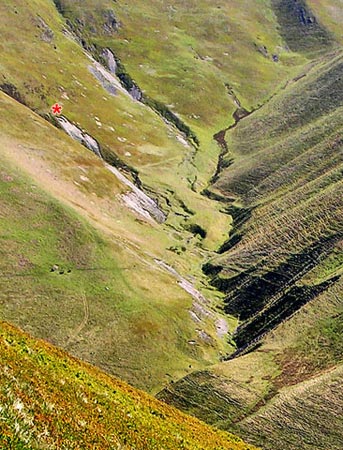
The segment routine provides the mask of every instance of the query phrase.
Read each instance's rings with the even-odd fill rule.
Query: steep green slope
[[[268,423],[270,413],[280,417],[285,408],[289,409],[288,423],[299,423],[301,405],[293,397],[304,391],[303,416],[310,416],[313,395],[318,395],[318,406],[328,411],[317,419],[324,428],[330,421],[329,401],[339,401],[337,390],[319,392],[306,383],[313,376],[320,387],[322,372],[342,364],[342,139],[342,53],[335,42],[341,40],[336,1],[226,1],[149,2],[42,0],[29,2],[5,0],[0,6],[1,48],[0,88],[48,120],[51,104],[61,102],[64,116],[96,140],[101,155],[122,172],[109,171],[103,163],[27,109],[2,94],[0,149],[3,155],[3,254],[4,288],[2,292],[2,316],[151,392],[176,379],[158,396],[203,419],[230,430],[236,422],[244,432],[251,422],[255,440],[264,445],[267,434],[257,432],[260,423],[272,431],[269,445],[285,450],[285,423]],[[151,197],[163,219],[157,222],[138,207],[134,186],[127,187],[123,174]],[[316,445],[300,434],[294,433],[290,445]],[[319,445],[340,445],[340,429],[330,442],[318,435]],[[64,273],[47,272],[57,258]],[[278,391],[286,395],[268,404]],[[224,303],[227,320],[217,311]],[[17,283],[18,270],[28,277]],[[57,302],[50,308],[51,298],[63,304],[63,314]],[[31,221],[38,227],[32,241]],[[220,354],[226,359],[244,355],[218,364]],[[207,302],[194,286],[210,297]],[[230,343],[223,344],[228,332]]]
[[[166,388],[157,397],[203,420],[227,430],[240,430],[252,441],[265,448],[282,449],[289,448],[333,449],[340,448],[343,437],[342,429],[336,425],[340,419],[341,389],[334,375],[331,385],[330,376],[325,375],[326,371],[341,374],[343,358],[342,335],[343,324],[342,279],[324,293],[305,306],[289,320],[285,322],[266,337],[262,345],[248,354],[219,364],[208,370],[193,373]],[[310,434],[310,424],[312,420],[317,423]]]
[[[39,0],[28,3],[24,1],[16,2],[6,0],[1,6],[2,59],[0,75],[1,79],[0,84],[5,92],[19,99],[39,114],[46,116],[55,102],[59,102],[63,107],[62,113],[67,119],[93,137],[98,143],[102,154],[106,160],[118,167],[124,168],[128,174],[136,179],[139,170],[141,181],[150,189],[154,198],[158,197],[161,207],[169,214],[170,225],[182,230],[186,222],[197,223],[208,232],[204,244],[212,249],[219,245],[230,223],[229,219],[205,198],[190,188],[196,176],[190,177],[187,170],[183,168],[183,163],[191,159],[195,149],[186,142],[184,138],[176,128],[166,124],[160,117],[149,108],[134,100],[120,85],[119,81],[112,77],[110,84],[110,94],[95,76],[93,71],[106,70],[90,59],[68,30],[65,20],[61,17],[52,1],[46,2]],[[216,160],[217,148],[213,146],[213,168]],[[19,28],[26,39],[18,39],[17,34]],[[50,33],[51,39],[46,43],[45,33]],[[213,229],[212,217],[215,217],[217,226]],[[188,245],[185,238],[182,246]]]
[[[284,38],[287,44],[293,51],[306,52],[312,52],[329,49],[334,43],[333,35],[318,21],[318,18],[314,15],[306,1],[302,0],[293,1],[291,0],[272,0],[271,2],[276,14],[280,27],[281,34]]]
[[[343,42],[342,40],[341,25],[343,17],[343,13],[342,6],[340,0],[307,0],[307,2],[310,7],[315,15],[320,18],[321,23],[334,35],[336,40],[341,43]]]
[[[234,231],[219,251],[219,255],[204,266],[205,272],[212,276],[213,284],[226,292],[225,311],[240,318],[240,325],[231,337],[236,341],[239,351],[227,356],[230,360],[205,371],[196,372],[167,387],[159,397],[203,419],[227,429],[232,429],[234,423],[254,424],[253,416],[273,434],[266,448],[285,448],[282,438],[287,434],[287,427],[297,422],[296,432],[290,434],[289,448],[341,448],[342,430],[336,428],[334,415],[331,429],[327,430],[332,413],[330,402],[340,405],[340,392],[336,389],[321,392],[320,388],[294,403],[293,395],[302,395],[302,384],[293,389],[281,389],[314,378],[320,387],[322,372],[342,365],[342,300],[343,186],[342,182],[343,152],[341,139],[343,102],[341,81],[342,53],[338,51],[319,59],[309,72],[296,79],[258,111],[241,120],[234,128],[226,132],[227,154],[223,157],[218,179],[211,188],[212,193],[227,200],[228,210],[234,217]],[[300,429],[312,416],[312,402],[315,395],[318,402],[314,421],[326,431],[309,439]],[[283,422],[267,423],[266,417],[281,417],[288,407],[288,412]],[[265,446],[268,434],[259,436],[256,428],[255,442]],[[280,391],[274,402],[269,401]]]
[[[113,2],[109,0],[79,2],[60,0],[57,3],[61,12],[85,46],[100,56],[104,48],[111,49],[120,65],[117,69],[122,80],[130,86],[133,79],[143,92],[143,101],[154,106],[159,101],[158,109],[162,112],[167,108],[194,131],[201,145],[191,160],[186,161],[185,169],[188,178],[196,180],[195,189],[204,188],[213,171],[213,164],[216,158],[216,147],[212,135],[232,121],[231,115],[239,107],[250,109],[265,101],[291,74],[296,72],[297,66],[306,62],[306,58],[288,50],[279,32],[277,19],[269,1],[261,0],[255,2],[219,1],[214,4],[210,1],[178,1],[170,5],[160,1],[142,2],[138,0],[129,2]]]
[[[114,240],[103,237],[80,217],[39,190],[34,180],[26,178],[11,166],[2,162],[0,187],[1,229],[1,275],[0,312],[1,316],[35,334],[67,349],[74,354],[123,377],[136,385],[149,389],[156,388],[163,379],[168,379],[168,374],[194,364],[201,354],[186,343],[197,338],[195,327],[187,310],[191,308],[192,301],[174,282],[173,278],[148,265],[148,260],[139,260],[139,254]],[[128,277],[128,268],[133,272]],[[161,303],[161,291],[164,299]]]
[[[112,449],[171,449],[234,450],[255,448],[245,444],[237,437],[218,431],[165,405],[120,381],[110,377],[92,366],[86,365],[45,343],[36,341],[9,325],[0,323],[0,403],[0,447],[13,450],[26,449]]]
[[[223,194],[238,200],[247,219],[220,251],[221,255],[205,267],[208,273],[214,272],[213,283],[227,293],[225,310],[229,313],[239,316],[243,322],[236,333],[236,339],[239,347],[243,347],[285,319],[336,281],[338,274],[333,266],[331,273],[321,276],[320,268],[310,281],[306,278],[307,274],[340,248],[343,232],[341,220],[343,209],[343,186],[342,182],[343,152],[340,135],[342,128],[342,84],[340,75],[343,65],[342,53],[338,53],[328,61],[323,61],[306,76],[289,86],[260,110],[241,121],[238,126],[227,135],[229,151],[226,157],[232,163],[229,168],[223,170],[214,188]]]
[[[253,351],[243,356],[216,365],[213,369],[215,375],[224,376],[228,376],[237,383],[242,384],[243,380],[247,380],[246,388],[251,387],[260,380],[267,389],[263,392],[263,386],[259,387],[256,396],[252,399],[252,403],[246,404],[248,408],[254,407],[263,397],[281,387],[291,385],[317,374],[340,363],[342,359],[343,352],[341,335],[342,329],[342,278],[326,291],[300,309],[290,320],[284,322],[273,331],[267,335],[262,344]],[[178,390],[178,383],[175,383],[167,389]],[[223,390],[231,388],[227,383]],[[185,385],[181,379],[179,385]],[[244,395],[241,400],[244,404]],[[237,389],[233,383],[232,388]],[[198,406],[202,406],[201,401]],[[191,379],[192,375],[187,378]],[[251,383],[254,378],[255,382]]]
[[[195,125],[213,124],[217,117],[223,115],[223,111],[233,109],[232,99],[225,95],[225,83],[231,82],[238,90],[238,95],[251,103],[268,95],[268,91],[288,73],[288,64],[296,55],[287,55],[277,28],[278,24],[268,1],[246,2],[243,8],[238,2],[218,2],[200,1],[175,2],[172,6],[156,0],[145,4],[137,0],[128,4],[103,0],[95,4],[93,0],[81,4],[65,0],[60,0],[61,12],[76,24],[81,23],[80,30],[89,40],[93,40],[100,45],[106,44],[118,51],[118,55],[135,79],[148,94],[167,104],[173,103],[173,109]],[[117,25],[109,33],[105,25],[106,18],[111,10]],[[280,64],[276,64],[272,58],[272,54],[277,52],[282,53]],[[206,102],[206,94],[210,94],[213,102]],[[249,83],[249,77],[254,73],[254,83]],[[193,114],[200,114],[199,119],[188,117]],[[238,33],[240,39],[235,39]]]
[[[300,448],[304,450],[315,449],[341,450],[343,442],[343,425],[342,421],[343,407],[343,398],[341,394],[342,387],[343,365],[312,380],[307,381],[295,387],[284,390],[263,409],[242,422],[237,429],[243,430],[248,437],[266,449],[281,449],[296,450]]]
[[[49,338],[77,355],[95,363],[141,387],[151,390],[159,389],[166,380],[187,373],[194,367],[218,360],[219,352],[228,348],[216,324],[218,319],[225,323],[222,314],[214,309],[221,295],[208,286],[206,278],[200,271],[204,254],[220,245],[230,227],[231,218],[220,211],[220,206],[190,189],[189,182],[178,168],[193,149],[177,140],[182,135],[147,107],[133,100],[117,83],[114,96],[107,92],[89,70],[94,64],[66,29],[66,24],[52,2],[35,1],[29,2],[1,2],[1,86],[4,91],[42,116],[51,120],[50,107],[56,100],[62,104],[64,116],[95,139],[103,155],[117,167],[124,168],[121,173],[141,186],[135,166],[149,174],[149,184],[158,188],[158,203],[168,217],[165,225],[158,224],[146,217],[135,203],[132,189],[112,174],[87,150],[72,141],[37,115],[1,94],[1,151],[5,177],[14,178],[13,184],[24,183],[20,193],[7,199],[8,219],[2,224],[6,240],[1,247],[4,255],[12,245],[34,271],[36,280],[26,276],[26,296],[12,302],[18,278],[6,279],[2,293],[4,305],[2,315],[41,337]],[[120,267],[125,280],[117,292],[122,308],[111,302],[115,280],[98,272],[87,271],[75,272],[78,262],[67,261],[78,245],[77,238],[67,241],[67,255],[54,253],[55,233],[77,235],[79,215],[83,217],[114,243],[104,245],[106,267]],[[39,277],[36,266],[44,264],[44,274],[56,263],[56,258],[81,279],[67,288],[65,279],[59,281],[61,288],[49,289],[50,278]],[[77,212],[77,221],[64,219],[63,205],[60,220],[56,220],[47,244],[44,235],[52,219],[50,212],[45,221],[41,203],[50,203],[53,198]],[[39,286],[41,297],[58,296],[65,306],[59,326],[54,325],[55,315],[49,315],[49,303],[42,309],[34,289]],[[37,239],[45,243],[34,252],[30,247],[30,221],[36,216],[43,216]],[[97,297],[94,320],[91,311],[87,326],[82,329],[74,343],[68,341],[83,323],[86,309],[84,299]],[[36,184],[44,191],[37,201],[20,201],[20,197],[31,184]],[[84,250],[85,265],[89,268],[93,248],[97,245],[91,234],[84,238],[92,244]],[[2,264],[6,276],[17,270],[17,263],[4,258]],[[7,166],[6,159],[21,167],[31,177],[22,179],[22,171],[12,173],[13,167]],[[23,317],[19,313],[31,299],[35,299]],[[21,237],[19,241],[11,228],[13,221]],[[99,253],[93,267],[103,267]],[[114,363],[115,352],[120,352],[121,364]],[[146,189],[146,193],[156,200],[154,189]],[[67,319],[69,301],[75,310]],[[197,289],[203,289],[209,302],[205,301]],[[155,260],[167,262],[171,268],[157,264]],[[21,207],[19,217],[16,209],[17,201]],[[100,310],[103,301],[109,303]],[[236,326],[233,318],[229,326]],[[151,357],[157,362],[150,365]],[[24,210],[29,203],[30,211]]]
[[[164,260],[175,253],[166,250],[171,246],[179,244],[179,240],[160,225],[137,219],[121,199],[131,191],[115,177],[94,154],[15,101],[1,93],[0,98],[0,116],[2,128],[0,135],[1,172],[0,185],[0,233],[1,273],[0,313],[2,318],[17,324],[39,337],[47,339],[77,355],[145,389],[156,390],[167,380],[189,372],[192,367],[200,367],[218,359],[218,353],[225,345],[218,335],[215,323],[220,316],[211,306],[193,298],[182,287],[178,278],[156,263],[155,259]],[[194,260],[189,256],[189,263],[197,270]],[[208,291],[210,300],[216,297]]]

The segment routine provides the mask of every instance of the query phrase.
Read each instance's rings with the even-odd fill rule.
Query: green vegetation
[[[150,107],[154,110],[170,123],[176,126],[177,129],[186,135],[187,138],[191,140],[194,145],[199,146],[200,142],[194,132],[179,118],[172,112],[162,103],[158,101],[154,100],[150,98],[144,98],[144,103]]]
[[[342,430],[336,426],[340,414],[332,411],[331,404],[340,405],[337,377],[325,377],[324,372],[340,373],[343,355],[342,342],[342,213],[343,209],[342,158],[342,88],[341,84],[342,52],[337,50],[319,58],[305,71],[292,80],[264,106],[239,122],[236,127],[226,133],[227,149],[217,180],[209,189],[209,195],[227,198],[230,205],[228,209],[234,220],[234,232],[217,256],[204,265],[205,272],[211,276],[213,285],[226,292],[225,310],[241,319],[240,325],[233,335],[242,356],[188,376],[164,389],[157,396],[186,411],[225,429],[240,430],[253,442],[270,449],[296,448],[341,448]],[[311,435],[312,419],[325,432]],[[206,404],[213,405],[209,411]]]
[[[1,223],[1,292],[0,296],[1,316],[89,361],[146,389],[154,389],[170,374],[197,364],[202,360],[201,352],[191,349],[186,342],[197,337],[188,310],[192,303],[167,274],[162,274],[155,280],[157,268],[147,268],[147,262],[140,261],[133,250],[131,254],[120,243],[104,238],[77,215],[40,191],[36,184],[2,163],[0,187],[2,216]],[[128,279],[129,270],[134,272]],[[153,358],[155,365],[149,364]],[[161,303],[161,292],[164,298]]]
[[[282,390],[278,396],[264,408],[241,423],[236,429],[244,434],[267,450],[283,449],[286,442],[289,450],[321,448],[336,450],[341,450],[343,428],[341,417],[341,413],[343,406],[341,392],[341,383],[343,371],[343,365],[315,378],[302,383],[294,387]]]
[[[196,219],[207,232],[207,237],[201,241],[201,247],[213,249],[224,239],[231,219],[221,212],[219,206],[190,190],[186,178],[181,184],[175,175],[175,167],[181,163],[188,150],[176,140],[176,135],[156,114],[119,91],[115,97],[108,95],[88,71],[89,61],[78,44],[62,33],[66,25],[51,2],[33,2],[1,3],[1,26],[5,48],[1,69],[1,79],[13,86],[30,108],[45,117],[51,105],[58,101],[64,106],[63,113],[100,142],[103,153],[151,173],[150,181],[164,207],[171,208],[167,223],[163,228],[147,222],[124,205],[121,195],[129,191],[89,152],[41,119],[5,96],[1,95],[1,150],[4,173],[14,180],[10,186],[4,183],[3,208],[6,201],[7,219],[1,224],[2,240],[1,251],[3,255],[13,254],[13,259],[4,257],[1,266],[5,274],[14,274],[18,268],[16,256],[22,254],[30,269],[25,277],[2,278],[1,315],[40,337],[49,339],[76,355],[94,363],[140,387],[153,391],[160,389],[166,382],[217,361],[221,350],[229,348],[224,338],[217,338],[215,319],[223,316],[214,309],[220,298],[208,285],[201,271],[201,261],[206,250],[200,247],[199,240],[183,227],[191,207],[200,204],[201,208]],[[154,258],[164,260],[184,274],[195,277],[194,285],[201,288],[213,302],[213,318],[203,317],[200,324],[194,322],[190,313],[193,300],[177,283],[176,278],[156,265]],[[44,42],[36,25],[38,14],[55,34],[52,43]],[[82,247],[85,268],[98,270],[78,270],[77,254],[74,263],[72,256],[80,243]],[[49,271],[56,264],[72,272],[60,277]],[[176,246],[186,247],[187,254],[183,259],[167,249]],[[31,222],[39,218],[35,235],[31,240]],[[19,27],[28,39],[22,42],[16,38]],[[73,339],[85,319],[89,307],[89,321]],[[202,329],[210,338],[210,343],[203,340],[199,334]],[[80,227],[87,230],[80,241],[77,234]],[[37,186],[34,198],[29,195],[31,185]],[[64,240],[64,236],[68,236],[61,248],[55,249],[56,243]],[[33,238],[42,243],[35,248],[30,245]],[[14,302],[12,296],[17,290],[18,298]],[[20,171],[13,170],[13,165],[20,165]],[[9,194],[18,187],[17,195]]]
[[[228,3],[221,0],[214,5],[206,0],[199,1],[177,2],[170,6],[158,1],[146,3],[136,0],[128,4],[106,0],[98,1],[95,8],[93,0],[78,2],[62,0],[64,15],[86,42],[99,48],[110,48],[125,67],[125,73],[138,84],[149,104],[169,120],[180,125],[187,135],[191,129],[190,139],[201,145],[193,158],[186,158],[179,175],[192,179],[197,176],[196,189],[203,190],[214,172],[218,151],[212,136],[219,130],[233,122],[232,115],[236,108],[235,99],[239,98],[244,108],[251,109],[264,102],[275,88],[282,85],[291,74],[296,73],[298,66],[306,62],[305,58],[287,50],[278,31],[278,23],[268,1],[262,0],[249,4],[248,8],[242,10],[240,1]],[[110,33],[106,26],[109,10],[118,24]],[[152,171],[143,174],[151,184]],[[273,62],[273,54],[279,54],[279,63]],[[269,50],[267,56],[260,50],[265,47]],[[227,88],[229,83],[232,93],[228,95]]]
[[[331,32],[337,42],[342,43],[342,35],[340,30],[341,28],[340,26],[343,16],[341,5],[339,0],[307,0],[308,5],[319,20],[321,24],[325,26],[327,30]]]
[[[163,119],[150,109],[119,90],[115,96],[109,94],[88,70],[91,64],[80,45],[70,38],[70,34],[66,33],[67,23],[58,13],[52,1],[46,2],[35,0],[28,5],[25,1],[18,1],[14,7],[10,0],[1,5],[1,20],[0,24],[3,34],[4,55],[1,67],[1,78],[7,83],[12,84],[28,106],[43,116],[49,113],[51,105],[58,101],[63,107],[63,113],[70,121],[77,124],[100,143],[103,154],[117,165],[133,168],[139,175],[141,181],[152,190],[162,203],[166,201],[171,204],[170,224],[182,231],[182,217],[178,216],[180,201],[197,214],[198,224],[207,230],[207,239],[203,242],[203,246],[214,251],[225,237],[230,226],[230,218],[219,212],[220,207],[199,194],[208,179],[206,172],[210,175],[215,166],[218,152],[210,130],[206,132],[205,153],[197,171],[192,163],[194,150],[192,146],[188,147],[179,141],[179,131],[166,125]],[[36,25],[39,16],[54,33],[53,41],[49,43],[42,41],[40,31]],[[172,111],[175,120],[189,135],[191,139],[195,138],[186,122],[178,119],[177,115]],[[91,41],[86,47],[94,48],[97,58],[105,44]],[[24,42],[16,40],[16,31],[20,28],[27,38]],[[90,36],[79,23],[82,35],[88,43]],[[103,20],[101,4],[99,4],[100,19]],[[23,71],[30,74],[28,78],[23,77]],[[223,112],[226,122],[228,116],[223,108]],[[183,238],[186,244],[188,236]],[[90,9],[83,5],[89,13]],[[127,67],[126,59],[122,59]]]
[[[225,310],[231,314],[238,315],[243,322],[236,333],[236,342],[242,347],[284,320],[339,278],[341,263],[333,256],[340,252],[343,232],[341,224],[343,186],[341,177],[343,164],[340,131],[342,127],[342,88],[339,74],[342,68],[342,54],[338,52],[319,60],[307,75],[289,85],[262,108],[243,120],[227,134],[229,152],[226,158],[233,161],[229,168],[223,169],[213,188],[223,195],[228,192],[252,212],[239,229],[240,239],[223,247],[221,255],[213,259],[206,267],[208,273],[213,266],[213,283],[227,293]],[[337,261],[331,273],[325,268],[332,260]]]
[[[233,435],[215,430],[195,419],[189,417],[118,380],[114,379],[93,367],[71,358],[61,351],[45,343],[36,341],[9,325],[1,322],[0,327],[0,404],[0,447],[13,450],[59,449],[147,449],[230,450],[253,450],[254,446],[249,446]]]
[[[0,78],[0,156],[0,317],[151,393],[183,410],[226,430],[238,430],[251,442],[276,450],[301,448],[317,450],[316,442],[326,450],[339,449],[342,431],[332,404],[340,405],[338,382],[342,365],[342,167],[343,61],[341,27],[343,16],[340,1],[284,0],[230,1],[186,0],[169,4],[160,1],[64,0],[4,0],[0,6],[1,51]],[[202,442],[183,423],[200,424],[167,408],[173,418],[165,424],[164,407],[150,399],[155,414],[128,399],[125,392],[148,398],[47,346],[3,325],[2,357],[15,362],[3,365],[6,384],[0,394],[6,399],[4,444],[17,448],[76,448],[82,436],[90,448],[235,448],[224,435],[206,431]],[[98,142],[105,161],[121,170],[120,174],[65,134],[49,114],[53,103],[60,102],[65,118]],[[137,201],[137,190],[128,182],[132,181],[156,202],[166,220],[155,221]],[[109,49],[113,52],[117,74],[104,72]],[[93,398],[102,405],[99,412],[81,399]],[[68,380],[57,400],[57,379]],[[320,430],[317,437],[310,433],[315,419]],[[105,395],[91,375],[106,384]],[[77,408],[76,420],[69,413]],[[19,379],[14,387],[8,382]]]
[[[203,318],[200,326],[211,338],[211,344],[201,339],[197,331],[199,325],[191,318],[192,299],[177,283],[175,278],[156,264],[153,258],[174,260],[178,257],[166,249],[181,242],[150,222],[139,221],[121,201],[121,195],[128,190],[108,171],[97,157],[38,116],[2,93],[0,114],[3,130],[0,139],[0,150],[2,157],[0,188],[1,221],[0,228],[1,278],[0,311],[1,317],[18,325],[38,337],[44,338],[140,387],[155,391],[172,378],[178,378],[193,369],[203,367],[218,359],[218,352],[228,346],[217,337],[214,321],[218,316],[217,312],[209,319]],[[188,341],[196,341],[196,347],[189,345]],[[209,297],[215,300],[215,296],[208,291]],[[50,272],[56,264],[59,270]]]
[[[340,417],[341,400],[340,382],[342,367],[342,315],[343,311],[341,299],[342,280],[304,307],[295,315],[267,336],[259,348],[243,356],[217,365],[204,371],[191,374],[159,393],[158,397],[199,418],[219,427],[244,436],[249,442],[257,444],[263,448],[283,450],[286,442],[290,449],[303,448],[312,449],[319,445],[329,449],[340,449],[342,432]],[[318,432],[313,434],[314,421]]]

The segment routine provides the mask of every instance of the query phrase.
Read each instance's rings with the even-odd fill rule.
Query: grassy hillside
[[[170,5],[157,1],[146,3],[134,1],[129,4],[102,0],[96,4],[91,0],[82,3],[60,0],[62,14],[75,24],[83,24],[77,28],[87,40],[113,49],[134,79],[148,95],[168,105],[186,121],[197,128],[209,128],[218,127],[218,122],[235,107],[231,98],[226,94],[225,83],[231,84],[240,99],[250,107],[261,101],[287,76],[295,62],[301,62],[302,58],[285,50],[283,41],[278,32],[278,22],[269,2],[262,0],[254,3],[245,2],[244,7],[238,2],[227,3],[221,0],[215,4],[205,0],[198,2],[193,1],[179,2]],[[111,12],[117,25],[109,32],[106,26],[106,18]],[[273,61],[272,55],[277,53],[280,57],[279,64]],[[254,83],[248,81],[254,73]],[[211,102],[206,101],[207,95],[211,98]]]
[[[260,109],[242,120],[232,129],[226,132],[227,152],[223,158],[218,179],[211,188],[214,193],[227,199],[229,212],[234,216],[234,227],[229,240],[221,248],[218,255],[204,266],[205,272],[212,276],[213,284],[226,293],[225,310],[239,318],[240,325],[231,337],[236,341],[239,350],[222,363],[208,370],[193,373],[166,388],[157,396],[203,419],[227,429],[253,426],[265,426],[266,434],[255,431],[254,441],[267,448],[286,448],[282,439],[289,433],[288,448],[341,448],[342,430],[337,428],[330,404],[341,405],[335,376],[328,384],[327,389],[320,390],[327,379],[322,372],[341,367],[343,357],[342,338],[342,242],[343,186],[342,182],[343,154],[340,136],[343,127],[341,86],[342,54],[336,51],[318,59],[309,71],[289,82],[285,88]],[[312,417],[323,432],[309,436]]]
[[[307,0],[307,2],[310,7],[315,15],[320,18],[320,22],[333,34],[336,40],[341,44],[342,42],[341,24],[343,16],[343,12],[342,7],[340,0]]]
[[[341,392],[341,383],[343,372],[343,365],[311,380],[302,383],[298,386],[282,390],[278,396],[264,408],[241,423],[237,428],[244,432],[251,440],[268,449],[286,448],[290,450],[319,448],[337,450],[341,450],[343,431],[342,419],[343,406]],[[281,440],[284,444],[280,445]]]
[[[189,417],[116,379],[112,378],[95,368],[70,357],[61,351],[43,342],[34,340],[3,321],[0,325],[0,374],[0,447],[13,450],[25,449],[32,450],[47,448],[56,449],[152,449],[227,450],[252,449],[256,447],[246,445],[237,437],[213,429],[195,419]]]
[[[213,315],[203,315],[198,311],[201,307],[178,283],[175,277],[156,263],[154,259],[167,260],[169,255],[178,256],[167,249],[180,241],[166,229],[145,220],[138,220],[122,201],[122,194],[128,191],[97,157],[38,116],[2,93],[0,113],[2,128],[0,139],[1,166],[0,191],[1,216],[0,229],[1,274],[0,317],[19,325],[36,336],[47,339],[77,355],[145,389],[156,390],[168,380],[217,359],[219,351],[225,347],[223,339],[218,337],[215,322],[221,316],[210,305],[203,305],[204,311],[211,310]],[[207,290],[214,307],[217,302],[214,292]],[[188,262],[196,269],[196,253]],[[197,323],[191,314],[192,310],[201,316]]]
[[[242,393],[240,400],[249,410],[270,393],[274,395],[277,389],[297,383],[314,376],[341,363],[343,354],[341,334],[342,326],[342,312],[343,308],[341,299],[342,279],[301,309],[289,320],[284,322],[266,336],[262,344],[253,351],[243,356],[216,365],[210,372],[225,381],[225,377],[232,379],[232,385],[223,383],[223,391],[233,389],[232,394],[236,391],[238,384],[251,391],[258,389],[255,396],[245,403]],[[169,389],[178,390],[178,383],[174,383]],[[179,386],[186,386],[183,380],[179,380]],[[208,395],[206,383],[202,383]],[[185,398],[191,402],[191,396]],[[199,402],[200,409],[203,404]],[[191,374],[188,379],[192,378]]]
[[[343,316],[342,293],[342,280],[320,296],[305,306],[266,337],[262,345],[246,355],[219,364],[207,370],[193,373],[163,390],[157,397],[203,420],[227,430],[244,434],[248,441],[267,449],[304,448],[315,449],[319,448],[336,449],[340,448],[343,434],[341,427],[337,425],[341,415],[341,393],[339,381],[341,376],[343,358],[342,337]]]
[[[334,43],[333,35],[327,30],[321,22],[321,15],[316,16],[311,9],[309,2],[302,0],[298,1],[286,0],[272,0],[272,4],[280,26],[281,33],[290,49],[294,51],[310,53],[318,51],[328,50]]]
[[[229,219],[218,211],[219,207],[213,205],[205,198],[190,188],[196,179],[195,174],[188,174],[188,160],[191,160],[194,148],[183,142],[183,138],[177,130],[168,125],[155,113],[149,108],[131,98],[128,94],[117,88],[115,94],[111,95],[89,70],[94,68],[94,64],[67,30],[66,22],[59,14],[53,2],[45,2],[38,0],[28,3],[24,1],[14,3],[9,0],[1,4],[1,23],[3,57],[0,72],[2,90],[18,98],[37,113],[45,116],[56,101],[63,106],[63,115],[95,138],[100,145],[102,153],[107,160],[119,167],[125,167],[129,171],[140,172],[140,177],[144,184],[152,190],[152,195],[158,198],[161,205],[170,215],[170,222],[172,226],[182,230],[186,222],[197,223],[208,232],[204,244],[212,249],[218,246],[230,225]],[[216,163],[217,149],[214,144],[211,152],[213,170]],[[50,31],[52,37],[50,41],[45,41],[45,34]],[[25,39],[18,39],[17,32],[19,28]],[[213,227],[213,217],[215,217],[217,226]],[[184,240],[183,247],[187,241],[188,235]],[[187,210],[194,212],[190,215]]]
[[[135,1],[129,3],[104,0],[95,3],[91,0],[82,3],[66,0],[58,0],[57,4],[62,14],[87,48],[98,56],[103,48],[110,48],[121,63],[118,71],[125,82],[132,80],[140,87],[147,104],[151,104],[151,100],[159,102],[159,110],[167,108],[180,119],[194,132],[201,145],[192,157],[185,160],[181,168],[186,177],[197,182],[193,185],[198,190],[204,188],[215,169],[218,150],[212,136],[219,130],[233,122],[232,115],[240,103],[245,108],[250,109],[265,101],[271,93],[278,89],[292,73],[296,73],[297,67],[307,61],[305,57],[289,51],[279,33],[277,20],[269,1],[247,2],[230,2],[220,1],[215,4],[206,0],[200,1],[175,2],[171,5],[158,1],[147,2]],[[145,174],[151,179],[152,175],[150,171]]]
[[[337,382],[342,363],[342,215],[343,211],[342,86],[343,53],[340,46],[341,5],[335,1],[208,1],[166,2],[71,0],[4,0],[0,6],[1,57],[0,68],[0,256],[0,317],[152,393],[165,387],[158,397],[223,429],[236,429],[268,449],[305,448],[316,450],[316,436],[309,436],[312,408],[323,433],[318,433],[317,445],[339,448],[342,436],[329,402],[340,404]],[[116,435],[109,420],[94,449],[115,435],[109,446],[144,448],[177,448],[204,448],[200,442],[188,444],[167,433],[166,442],[157,440],[150,415],[145,425],[146,442],[135,441],[134,423],[123,427],[126,442]],[[50,108],[57,101],[63,106],[63,119],[95,142],[102,160],[60,130]],[[15,430],[16,416],[28,430],[31,448],[38,448],[44,432],[22,415],[24,401],[9,397],[13,406],[6,410]],[[156,221],[138,200],[143,194],[164,219]],[[63,419],[73,431],[95,421],[88,416],[77,423]],[[62,434],[57,418],[52,425],[59,447]],[[69,370],[53,360],[63,380]],[[23,382],[24,395],[39,395]],[[17,332],[4,325],[5,334],[15,336]],[[213,448],[232,448],[212,441]],[[287,426],[297,429],[287,439]],[[29,349],[24,364],[34,355]],[[50,371],[46,385],[53,384]],[[39,416],[45,422],[44,410]]]
[[[139,260],[139,254],[114,240],[104,237],[80,217],[40,190],[32,179],[28,179],[9,165],[2,163],[0,188],[1,196],[1,292],[0,297],[1,317],[20,325],[37,336],[44,338],[67,349],[77,355],[123,377],[136,385],[151,389],[176,370],[192,366],[201,355],[186,342],[198,338],[188,310],[193,302],[177,285],[171,277],[158,271],[158,267],[149,267],[148,260]],[[128,270],[133,272],[128,279]],[[153,357],[155,364],[149,364]],[[161,303],[161,291],[164,299]]]
[[[2,224],[2,255],[12,255],[2,260],[2,317],[12,321],[39,336],[65,347],[76,355],[101,366],[140,387],[156,391],[167,381],[218,360],[220,352],[229,348],[223,337],[218,335],[216,320],[226,320],[215,308],[221,297],[208,283],[201,271],[203,256],[218,246],[224,239],[232,219],[220,210],[220,206],[192,190],[189,181],[179,167],[192,149],[177,140],[179,132],[166,124],[159,116],[118,88],[115,95],[110,95],[89,71],[90,61],[79,44],[66,33],[66,23],[52,3],[36,0],[32,2],[2,2],[0,24],[2,36],[1,88],[28,108],[1,94],[1,150],[4,175],[2,205],[7,214]],[[101,147],[101,151],[130,178],[143,168],[149,176],[148,194],[157,199],[168,218],[163,226],[150,221],[125,206],[123,196],[131,191],[108,171],[100,160],[40,117],[46,118],[52,104],[57,101],[62,104],[65,117],[95,138]],[[211,302],[205,308],[180,287],[181,280],[156,263],[155,259],[164,261],[187,277],[188,282],[205,293]],[[54,265],[71,272],[65,276],[49,272]],[[37,228],[32,238],[31,221],[37,221]],[[22,295],[13,302],[13,293],[22,289]],[[31,185],[35,186],[36,196],[31,197]],[[37,248],[31,246],[31,240],[38,240]],[[235,327],[236,319],[229,319],[230,326]],[[203,237],[193,230],[204,229]]]
[[[342,180],[343,154],[340,136],[343,125],[341,118],[343,101],[340,73],[342,69],[342,54],[338,53],[322,60],[304,77],[292,83],[260,110],[241,121],[237,127],[227,134],[229,150],[226,159],[231,161],[230,167],[223,170],[214,188],[236,201],[236,221],[245,214],[246,220],[221,250],[221,254],[206,266],[206,271],[213,274],[213,283],[226,292],[226,312],[239,316],[242,322],[236,333],[238,346],[243,347],[288,317],[295,311],[329,287],[341,274],[341,261],[333,256],[340,251],[343,232],[341,221],[343,206],[342,199],[343,187]],[[314,268],[323,264],[323,269],[318,268],[315,276],[307,276]],[[328,272],[326,261],[331,261],[332,267]]]

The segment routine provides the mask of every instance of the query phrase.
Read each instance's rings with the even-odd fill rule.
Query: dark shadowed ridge
[[[304,0],[272,0],[272,5],[277,17],[280,27],[280,32],[290,49],[297,52],[310,52],[322,50],[326,50],[333,45],[334,40],[330,32],[323,27]]]

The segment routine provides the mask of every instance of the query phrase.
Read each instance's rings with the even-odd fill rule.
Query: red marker
[[[62,106],[57,103],[55,104],[51,107],[52,112],[54,115],[58,115],[61,114],[62,108]]]

